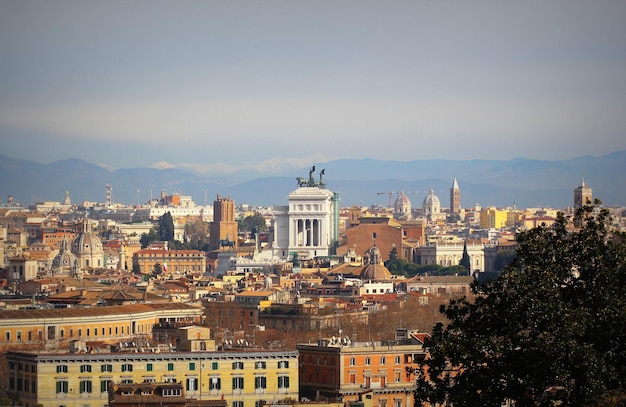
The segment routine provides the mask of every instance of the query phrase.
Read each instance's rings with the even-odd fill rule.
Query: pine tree
[[[170,241],[174,240],[174,224],[172,216],[169,210],[160,217],[158,226],[159,237],[161,241]]]

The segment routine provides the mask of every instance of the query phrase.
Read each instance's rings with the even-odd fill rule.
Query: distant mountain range
[[[593,194],[608,206],[626,206],[626,150],[602,156],[585,156],[564,160],[550,161],[519,158],[511,160],[418,160],[407,162],[366,159],[342,159],[316,164],[315,180],[319,181],[319,172],[325,168],[324,181],[328,189],[339,193],[342,206],[389,205],[389,195],[394,202],[399,191],[405,191],[415,207],[421,207],[428,190],[432,188],[440,199],[442,207],[449,207],[449,190],[456,175],[461,191],[462,207],[469,207],[478,203],[483,206],[551,207],[565,208],[573,204],[573,191],[584,178],[588,186],[593,187]],[[85,201],[105,202],[105,184],[112,185],[114,202],[129,204],[143,203],[160,196],[162,189],[168,194],[190,195],[198,205],[211,204],[218,194],[231,197],[238,204],[246,203],[256,206],[285,205],[290,192],[297,188],[296,177],[308,178],[310,168],[284,169],[274,173],[245,171],[217,177],[199,174],[184,168],[157,169],[149,168],[129,168],[112,171],[79,159],[70,159],[43,164],[0,155],[0,202],[5,202],[9,195],[24,205],[41,201],[62,201],[68,190],[73,203]]]

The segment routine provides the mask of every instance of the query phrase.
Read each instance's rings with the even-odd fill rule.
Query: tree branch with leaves
[[[580,406],[591,405],[615,391],[621,391],[626,383],[626,241],[624,233],[611,229],[608,211],[597,204],[580,208],[572,220],[560,213],[553,226],[535,228],[520,234],[517,239],[519,246],[514,262],[503,270],[500,276],[481,285],[476,281],[472,286],[473,300],[459,299],[441,307],[441,312],[449,322],[436,324],[428,344],[429,357],[416,372],[417,381],[416,402],[450,402],[458,406],[498,406],[508,400],[519,406],[563,405]]]

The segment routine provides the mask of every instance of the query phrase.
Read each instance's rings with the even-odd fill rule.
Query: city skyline
[[[371,158],[385,160],[450,159],[454,160],[527,158],[554,160],[626,150],[626,116],[622,113],[626,98],[626,25],[626,3],[611,0],[593,3],[560,0],[548,3],[456,2],[449,3],[348,1],[337,3],[315,2],[197,2],[193,1],[81,2],[49,1],[0,2],[0,130],[4,155],[44,163],[70,158],[81,158],[108,168],[187,166],[202,172],[224,172],[248,166],[278,166],[281,158],[296,167],[339,158]]]

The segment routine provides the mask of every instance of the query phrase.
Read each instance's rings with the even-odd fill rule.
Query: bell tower
[[[593,201],[593,197],[592,188],[586,185],[584,178],[582,178],[580,186],[574,190],[574,208],[575,210],[585,205],[591,204]]]
[[[455,214],[459,214],[461,206],[460,199],[460,189],[456,177],[454,177],[452,186],[450,189],[450,213]]]

